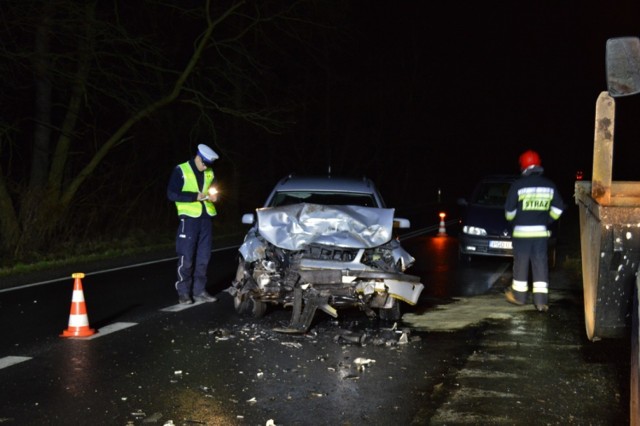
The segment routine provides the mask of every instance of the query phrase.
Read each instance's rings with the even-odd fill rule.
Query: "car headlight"
[[[486,230],[483,228],[472,226],[465,226],[467,225],[463,226],[463,232],[466,234],[481,236],[486,236],[487,234]]]

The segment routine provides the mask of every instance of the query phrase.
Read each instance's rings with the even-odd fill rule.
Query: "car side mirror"
[[[254,223],[255,219],[254,214],[252,213],[247,213],[242,216],[242,223],[244,224],[251,225]]]

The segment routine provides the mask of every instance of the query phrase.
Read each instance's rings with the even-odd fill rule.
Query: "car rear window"
[[[368,207],[378,207],[372,194],[354,193],[317,192],[300,191],[277,192],[274,196],[270,204],[271,207],[275,207],[300,203],[308,203],[326,205],[352,205]]]

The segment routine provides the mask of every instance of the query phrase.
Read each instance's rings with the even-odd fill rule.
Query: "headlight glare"
[[[463,231],[465,234],[481,236],[486,236],[487,234],[486,230],[483,228],[472,226],[465,225],[464,227],[463,225]]]

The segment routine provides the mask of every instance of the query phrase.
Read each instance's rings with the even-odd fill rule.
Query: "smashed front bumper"
[[[392,238],[394,209],[386,209],[355,206],[328,206],[303,203],[275,208],[257,209],[258,223],[248,234],[239,250],[242,266],[229,293],[240,298],[250,297],[263,303],[274,303],[293,307],[292,321],[286,332],[305,332],[310,325],[315,310],[319,309],[337,318],[336,307],[357,306],[369,314],[373,308],[390,309],[401,301],[415,306],[424,287],[417,276],[407,275],[403,271],[414,263],[415,259],[402,248],[398,240]]]

